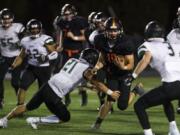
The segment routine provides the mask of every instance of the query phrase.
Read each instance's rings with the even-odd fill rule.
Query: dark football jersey
[[[121,55],[125,56],[126,55],[130,55],[134,53],[134,46],[131,40],[130,40],[125,36],[119,37],[116,42],[115,42],[113,47],[110,47],[108,39],[106,38],[104,34],[101,34],[96,36],[94,42],[96,50],[97,49],[101,52],[102,52],[105,57],[106,65],[106,70],[108,74],[108,76],[115,77],[120,77],[125,75],[131,72],[132,71],[123,70],[119,69],[113,62],[115,55]]]
[[[84,18],[77,16],[75,17],[70,21],[63,20],[62,18],[59,19],[57,23],[58,27],[63,30],[64,39],[63,42],[63,47],[66,49],[82,49],[83,47],[82,42],[80,41],[75,41],[70,38],[66,37],[67,32],[70,31],[76,36],[80,36],[81,34],[80,30],[81,32],[81,30],[86,28],[87,26],[88,28],[88,24],[87,20],[84,19]]]

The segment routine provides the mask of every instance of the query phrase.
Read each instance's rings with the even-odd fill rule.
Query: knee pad
[[[70,120],[71,116],[69,111],[67,111],[65,115],[59,119],[62,120],[64,122],[68,122]]]
[[[142,100],[137,100],[134,105],[134,109],[136,113],[138,110],[142,110],[144,108],[145,110],[146,107],[145,102]]]
[[[120,103],[118,102],[117,106],[120,110],[124,111],[123,110],[127,109],[128,105],[127,103]]]

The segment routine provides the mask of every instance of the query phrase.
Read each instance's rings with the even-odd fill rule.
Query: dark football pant
[[[47,83],[43,85],[38,92],[35,93],[35,94],[27,104],[26,106],[27,110],[31,111],[32,110],[37,109],[42,103],[46,103],[45,104],[49,110],[51,112],[57,116],[58,118],[64,122],[66,122],[70,120],[70,113],[67,109],[65,105],[63,103],[61,98],[57,96],[48,84],[49,83]]]
[[[124,110],[127,109],[128,105],[130,92],[130,87],[132,86],[127,86],[124,80],[129,76],[127,75],[125,75],[118,79],[117,78],[113,79],[111,79],[107,78],[107,85],[111,90],[116,91],[114,90],[119,90],[121,94],[118,99],[117,101],[117,105],[120,110]],[[115,101],[112,97],[108,95],[108,96],[107,100],[110,101]]]
[[[29,65],[28,66],[24,71],[23,70],[22,77],[20,79],[20,83],[19,87],[25,90],[27,90],[30,85],[37,79],[38,81],[39,88],[45,83],[48,81],[51,75],[51,68],[50,66],[42,67],[37,67]]]
[[[160,86],[151,90],[139,98],[134,105],[134,108],[140,123],[143,128],[144,129],[148,129],[150,128],[150,124],[149,121],[148,116],[145,110],[148,108],[159,105],[163,105],[165,114],[168,119],[169,122],[174,121],[175,119],[173,106],[171,103],[172,100],[179,99],[180,97],[180,81],[175,81],[177,82],[168,83],[164,83]]]
[[[3,57],[1,55],[0,62],[0,103],[3,99],[4,97],[4,85],[3,83],[5,76],[8,71],[9,67],[11,67],[12,64],[15,58],[14,56],[13,58]],[[17,94],[17,93],[19,86],[20,75],[23,68],[23,65],[20,66],[12,70],[11,73],[12,78],[11,80],[11,84],[15,90],[16,94]]]

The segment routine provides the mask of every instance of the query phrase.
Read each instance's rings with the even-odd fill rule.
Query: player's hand
[[[44,62],[48,61],[48,59],[47,55],[42,55],[44,54],[40,55],[41,56],[37,57],[37,61],[40,63],[46,63]]]
[[[113,63],[121,69],[125,69],[123,68],[125,65],[125,60],[123,56],[119,55],[115,55],[115,59],[114,57]]]
[[[58,46],[56,49],[57,52],[62,52],[63,51],[63,47]]]
[[[84,73],[85,78],[88,80],[92,80],[93,76],[97,74],[97,71],[94,69],[88,68],[90,69],[87,69]]]
[[[111,97],[115,100],[117,100],[118,99],[120,95],[120,91],[113,91],[113,94],[112,92]]]
[[[74,37],[75,37],[73,33],[70,31],[67,32],[67,37],[73,39],[71,40],[75,40]]]

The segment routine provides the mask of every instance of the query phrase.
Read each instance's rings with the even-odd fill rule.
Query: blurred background
[[[143,35],[144,27],[149,21],[153,20],[157,20],[161,22],[166,28],[167,32],[171,29],[173,20],[176,16],[177,9],[180,4],[180,0],[1,0],[0,5],[0,10],[4,8],[10,8],[15,14],[15,20],[24,24],[32,18],[35,18],[41,20],[47,33],[50,34],[53,32],[53,28],[52,24],[54,19],[60,12],[62,6],[66,3],[73,4],[77,9],[79,16],[84,16],[86,19],[90,12],[95,11],[104,11],[107,15],[111,16],[113,15],[119,17],[122,22],[126,33],[132,35],[136,34]]]

